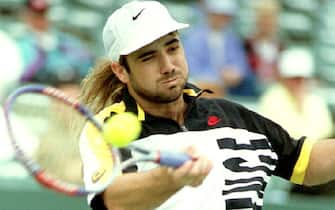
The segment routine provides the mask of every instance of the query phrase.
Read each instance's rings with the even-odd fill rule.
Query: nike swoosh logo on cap
[[[143,8],[138,14],[132,17],[133,20],[136,20],[143,11],[145,8]]]

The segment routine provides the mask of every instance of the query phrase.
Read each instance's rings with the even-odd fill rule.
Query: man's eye
[[[152,59],[154,56],[152,55],[148,56],[147,56],[141,59],[142,62],[148,61]]]
[[[178,46],[171,46],[171,48],[170,46],[168,50],[171,52],[177,51],[176,50],[180,47]]]

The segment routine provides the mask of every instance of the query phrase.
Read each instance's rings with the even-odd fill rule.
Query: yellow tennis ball
[[[136,139],[137,139],[140,134],[141,130],[141,124],[136,115],[130,112],[125,112],[123,113],[117,114],[113,116],[105,122],[103,130],[103,136],[106,142],[116,147],[122,147],[126,146],[132,141]]]

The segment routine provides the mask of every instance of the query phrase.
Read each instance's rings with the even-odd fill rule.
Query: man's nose
[[[173,63],[172,57],[166,53],[162,53],[160,57],[160,72],[161,74],[165,74],[170,72],[174,70],[175,68],[174,64]]]

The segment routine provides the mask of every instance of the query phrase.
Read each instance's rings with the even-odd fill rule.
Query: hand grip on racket
[[[172,167],[178,167],[192,158],[186,154],[163,151],[151,151],[138,146],[131,145],[125,146],[128,150],[139,152],[142,156],[135,158],[131,158],[122,163],[119,148],[107,143],[103,136],[103,125],[99,123],[90,110],[76,100],[69,97],[60,90],[52,87],[41,85],[28,85],[19,88],[12,93],[6,100],[4,106],[5,119],[10,140],[14,150],[16,159],[24,165],[27,170],[39,183],[48,188],[72,196],[79,196],[101,192],[112,183],[115,177],[119,175],[124,168],[142,161],[150,161],[159,164]],[[100,157],[102,161],[96,161],[96,173],[85,179],[85,172],[83,175],[83,167],[87,161],[94,161],[83,155],[81,147],[91,147],[97,149],[96,155]],[[83,135],[82,131],[86,126],[91,127],[100,138],[93,138],[86,144],[79,144],[79,138]],[[88,178],[93,180],[93,184],[86,184]],[[93,133],[87,133],[88,137]]]
[[[161,165],[170,167],[177,168],[184,164],[185,162],[189,160],[194,160],[189,155],[182,153],[173,152],[169,151],[163,151],[159,150],[155,151],[150,151],[143,148],[132,145],[129,145],[128,148],[129,148],[140,153],[144,154],[146,155],[139,158],[134,158],[124,162],[121,164],[123,169],[135,164],[138,162],[149,161],[154,162]]]
[[[191,160],[191,157],[189,155],[181,153],[174,153],[166,151],[161,151],[159,157],[160,157],[158,162],[157,160],[157,163],[161,164],[159,165],[163,165],[172,167],[177,168],[184,164],[186,161]]]

